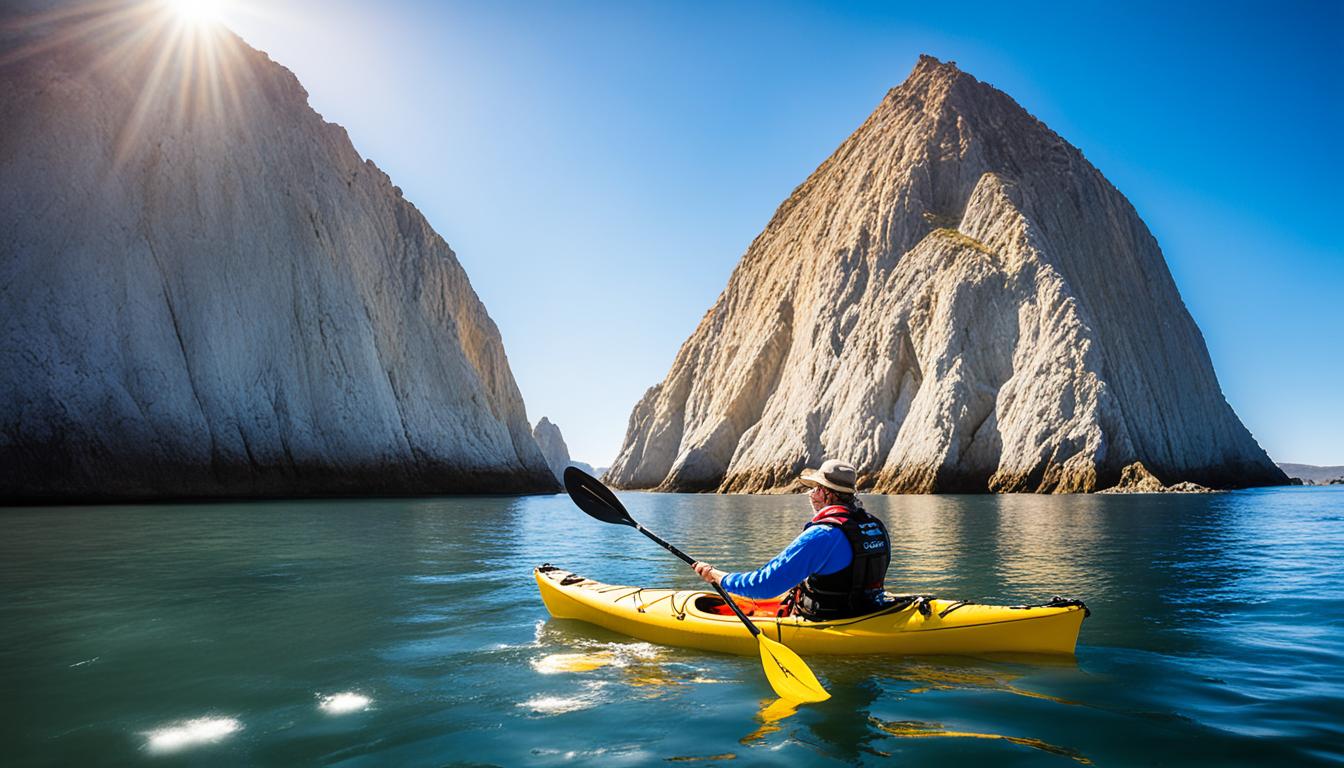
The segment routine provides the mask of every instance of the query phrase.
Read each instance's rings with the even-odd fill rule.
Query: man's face
[[[827,505],[828,495],[826,489],[821,486],[814,486],[809,492],[808,497],[814,509],[818,510]]]

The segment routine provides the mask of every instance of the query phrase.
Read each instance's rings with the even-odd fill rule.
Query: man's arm
[[[815,526],[805,530],[781,552],[758,570],[745,573],[724,573],[705,563],[695,563],[695,569],[708,583],[718,582],[727,592],[756,600],[770,598],[783,594],[823,567],[833,548],[839,542],[846,542],[843,532],[830,526]]]

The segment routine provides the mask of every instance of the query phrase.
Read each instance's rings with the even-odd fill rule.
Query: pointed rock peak
[[[631,414],[625,442],[605,477],[615,487],[681,491],[756,492],[791,488],[799,467],[822,456],[844,457],[858,468],[861,487],[879,492],[1085,492],[1117,484],[1167,488],[1163,480],[1227,487],[1284,482],[1282,476],[1223,399],[1206,348],[1171,279],[1159,248],[1131,205],[1071,146],[1009,97],[949,62],[923,55],[906,80],[787,198],[741,260],[722,295],[681,349],[663,383],[650,389]]]
[[[563,471],[570,462],[570,454],[559,427],[543,416],[537,423],[533,430],[533,436],[540,450],[548,465],[557,478],[563,478]]]
[[[927,54],[921,54],[909,76],[898,86],[889,91],[888,103],[912,100],[935,110],[967,105],[970,101],[983,98],[994,98],[1000,95],[997,90],[959,68],[955,61],[944,61]]]
[[[975,78],[959,69],[955,61],[943,61],[926,54],[921,54],[915,66],[907,78],[895,90],[903,92],[908,95],[919,93],[945,92],[962,80],[977,82]]]
[[[562,434],[560,428],[554,423],[549,421],[548,417],[542,416],[533,429],[534,438],[541,444],[544,453],[548,443],[557,443],[562,447],[564,444]]]
[[[965,73],[960,70],[955,61],[950,60],[945,62],[929,54],[921,54],[907,81],[922,77],[935,78],[945,80],[952,80]]]

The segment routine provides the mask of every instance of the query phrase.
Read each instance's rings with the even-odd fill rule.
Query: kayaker
[[[784,602],[792,614],[815,620],[846,618],[870,612],[881,606],[884,593],[884,577],[890,561],[890,541],[883,523],[865,511],[856,497],[856,471],[852,465],[833,459],[824,461],[818,469],[804,469],[799,479],[810,489],[808,497],[815,513],[800,535],[781,552],[758,570],[747,573],[726,573],[705,562],[695,562],[694,569],[707,583],[718,583],[730,593],[758,601],[789,593]]]

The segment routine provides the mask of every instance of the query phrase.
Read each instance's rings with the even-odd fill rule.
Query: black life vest
[[[853,617],[870,612],[880,607],[884,592],[884,578],[890,562],[890,541],[885,527],[879,519],[869,514],[856,501],[847,506],[833,505],[822,509],[804,528],[821,525],[839,528],[844,533],[851,548],[852,560],[849,566],[831,574],[810,576],[799,585],[794,594],[794,611],[810,620],[827,620]]]

